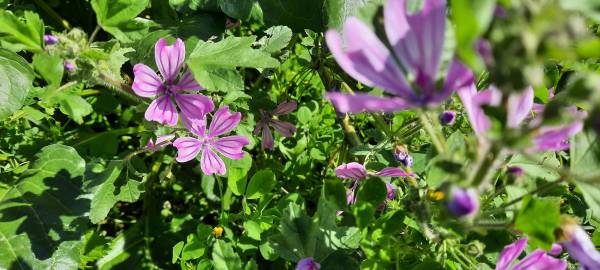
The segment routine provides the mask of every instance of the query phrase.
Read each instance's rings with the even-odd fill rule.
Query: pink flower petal
[[[378,86],[392,94],[406,98],[415,97],[402,72],[391,55],[389,51],[377,37],[366,25],[356,18],[352,17],[346,20],[343,31],[344,31],[345,44],[344,45],[340,34],[333,30],[329,30],[326,34],[327,45],[341,68],[351,76],[364,84],[372,87]]]
[[[202,152],[201,160],[200,162],[202,171],[207,175],[212,175],[210,174],[216,173],[222,175],[226,174],[226,168],[224,163],[222,159],[215,153],[213,151],[209,146],[205,146]]]
[[[241,159],[244,154],[242,150],[244,146],[249,144],[248,138],[241,136],[229,136],[220,138],[210,144],[213,148],[224,156],[231,159]]]
[[[145,115],[145,119],[149,121],[154,121],[171,126],[175,126],[178,121],[178,114],[176,109],[174,105],[168,96],[161,96],[153,101],[146,110]]]
[[[405,171],[400,168],[392,167],[387,167],[376,173],[375,174],[376,176],[380,176],[399,177],[403,177],[414,176],[414,174],[405,172]]]
[[[206,127],[207,123],[206,122],[206,118],[200,119],[189,119],[183,118],[182,121],[183,125],[191,132],[197,136],[201,138],[204,138],[206,134]]]
[[[399,98],[385,97],[378,97],[362,93],[357,93],[353,95],[336,92],[328,92],[326,96],[333,104],[338,112],[343,113],[358,113],[367,111],[374,112],[390,112],[399,111],[414,106]]]
[[[157,41],[155,48],[155,60],[161,74],[166,82],[172,83],[176,78],[184,62],[185,54],[185,45],[181,39],[177,38],[174,44],[168,46],[166,39],[162,38]]]
[[[292,124],[291,123],[273,119],[270,123],[282,136],[287,137],[292,137],[294,132],[296,131],[296,127]]]
[[[507,110],[507,126],[511,128],[515,128],[519,127],[522,122],[531,114],[533,105],[534,95],[534,91],[532,87],[529,87],[521,93],[516,94],[512,94],[508,97]]]
[[[209,128],[209,132],[208,136],[212,138],[228,132],[234,129],[239,123],[241,119],[241,113],[238,112],[234,113],[230,112],[227,106],[223,106],[214,115],[211,123]]]
[[[146,145],[145,148],[153,152],[165,147],[166,146],[170,144],[171,144],[170,141],[174,139],[176,135],[172,134],[166,134],[168,135],[164,135],[158,136],[156,138],[156,142],[153,141],[153,139],[150,139]],[[168,141],[170,142],[168,143],[164,143],[162,142],[167,142]]]
[[[352,162],[347,164],[343,164],[339,166],[335,169],[336,176],[339,178],[346,179],[358,180],[365,179],[368,175],[367,171],[363,165],[355,162]]]
[[[272,114],[278,116],[288,114],[294,111],[297,107],[297,103],[294,101],[288,101],[280,104],[272,111]]]
[[[182,137],[177,139],[173,142],[173,146],[177,148],[178,152],[176,159],[179,162],[186,162],[191,160],[195,158],[198,154],[202,148],[202,142],[195,138],[189,137]]]
[[[268,149],[272,150],[274,146],[274,140],[273,135],[271,132],[271,131],[268,126],[266,126],[262,128],[262,140],[261,147],[264,149]]]
[[[175,100],[178,106],[181,111],[182,119],[185,119],[185,121],[191,121],[191,119],[202,119],[206,117],[206,114],[214,110],[214,105],[213,101],[209,98],[203,95],[199,94],[175,94]]]
[[[204,90],[205,88],[198,84],[190,70],[187,70],[182,76],[174,87],[174,91],[176,92],[188,90],[191,91]]]
[[[435,96],[433,102],[441,102],[450,96],[453,92],[462,88],[468,87],[474,83],[474,77],[472,71],[459,61],[454,58],[450,64],[445,80],[444,85],[442,92]]]
[[[422,81],[418,78],[422,77],[428,82],[434,82],[439,68],[444,43],[444,39],[446,19],[446,0],[428,0],[424,1],[422,9],[412,14],[407,14],[405,0],[388,0],[384,8],[384,17],[386,34],[391,44],[403,65],[417,78],[417,81]]]
[[[511,269],[511,265],[514,260],[516,260],[525,248],[527,244],[528,238],[521,238],[513,243],[504,247],[498,258],[496,265],[496,270],[507,270]]]
[[[157,95],[162,92],[163,83],[156,73],[149,67],[143,64],[136,64],[133,69],[134,75],[134,81],[132,87],[133,91],[139,96],[144,97],[153,97]]]

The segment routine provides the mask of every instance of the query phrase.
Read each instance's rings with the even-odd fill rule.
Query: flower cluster
[[[231,113],[226,105],[220,108],[212,115],[212,121],[206,131],[208,114],[212,112],[215,107],[213,101],[208,97],[194,92],[205,89],[197,83],[189,69],[180,74],[184,67],[185,53],[185,46],[182,40],[178,38],[173,45],[168,45],[166,39],[160,38],[155,46],[155,60],[161,76],[157,75],[151,68],[143,64],[135,64],[134,69],[135,78],[132,87],[133,91],[139,96],[147,98],[155,98],[146,110],[145,117],[148,121],[153,121],[170,126],[177,126],[181,115],[181,122],[195,137],[186,136],[177,138],[173,143],[178,152],[176,159],[179,162],[187,162],[200,155],[200,166],[203,172],[208,175],[215,173],[223,175],[227,172],[223,159],[216,153],[231,159],[241,159],[245,153],[241,149],[250,142],[243,136],[221,136],[232,131],[239,123],[241,119],[241,113]],[[153,152],[169,143],[176,137],[172,134],[162,136],[158,136],[156,142],[150,140],[146,147]]]

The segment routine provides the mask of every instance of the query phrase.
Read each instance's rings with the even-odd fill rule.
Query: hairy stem
[[[417,110],[417,113],[422,124],[424,128],[430,137],[434,146],[435,147],[437,152],[441,154],[445,152],[445,142],[443,141],[443,137],[438,130],[436,130],[432,124],[432,122],[427,116],[425,111],[421,110]]]

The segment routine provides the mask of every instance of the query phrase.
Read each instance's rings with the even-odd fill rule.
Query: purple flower
[[[511,166],[507,168],[507,173],[511,175],[516,177],[520,177],[524,175],[524,171],[521,167],[517,166]]]
[[[339,165],[335,170],[337,178],[356,180],[355,181],[366,179],[369,175],[386,177],[384,176],[397,177],[405,177],[412,176],[415,174],[405,172],[405,171],[399,168],[391,167],[387,167],[378,172],[373,173],[367,172],[366,168],[361,164],[353,162],[346,164]]]
[[[492,65],[494,61],[493,56],[491,45],[487,40],[483,39],[479,39],[475,44],[475,49],[486,65]]]
[[[157,151],[172,143],[170,141],[174,139],[176,135],[172,134],[169,134],[165,135],[157,136],[156,141],[155,143],[151,138],[147,143],[145,147],[145,149],[147,149],[153,152]]]
[[[545,251],[538,249],[528,255],[516,264],[513,267],[513,263],[519,256],[526,247],[528,239],[526,238],[522,238],[507,246],[506,246],[500,254],[497,261],[495,270],[530,270],[534,269],[555,270],[564,270],[567,266],[566,262],[548,255]],[[559,245],[554,244],[549,254],[552,255],[557,255],[562,251]]]
[[[413,165],[413,160],[411,156],[408,153],[405,146],[401,145],[397,145],[394,150],[394,154],[393,154],[395,159],[400,162],[406,167],[412,167]]]
[[[317,270],[321,267],[319,263],[315,261],[313,257],[308,257],[299,261],[296,267],[296,270]]]
[[[531,119],[532,112],[539,111],[543,111],[543,106],[537,105],[533,103],[534,95],[533,88],[529,87],[521,93],[511,94],[508,98],[506,110],[507,112],[507,122],[506,124],[508,128],[518,128],[530,118],[529,127],[534,128],[533,139],[534,146],[530,147],[527,151],[555,151],[567,149],[569,147],[568,142],[569,138],[583,129],[583,120],[586,116],[585,112],[579,111],[573,106],[566,109],[571,112],[574,119],[571,123],[551,126],[538,126],[542,121],[541,114],[537,114],[533,119]],[[491,122],[484,112],[482,106],[501,106],[502,94],[498,89],[491,87],[478,93],[475,86],[471,84],[471,87],[463,88],[458,91],[459,96],[463,104],[475,133],[479,136],[480,140],[486,141],[485,133],[491,126]]]
[[[273,136],[269,128],[271,126],[280,133],[283,137],[291,137],[296,130],[296,127],[292,124],[288,122],[278,120],[273,118],[273,116],[279,116],[288,114],[292,112],[296,109],[297,105],[296,101],[288,101],[280,104],[272,111],[268,112],[261,109],[262,118],[257,124],[254,130],[253,134],[256,135],[262,133],[262,142],[261,147],[264,149],[273,149],[273,145],[274,141]]]
[[[43,37],[44,43],[47,45],[51,45],[55,44],[59,42],[59,40],[56,36],[49,34],[45,34]]]
[[[393,200],[396,196],[396,189],[392,184],[388,183],[386,183],[387,193],[386,200]]]
[[[456,187],[451,188],[451,195],[447,204],[448,210],[454,215],[458,217],[469,217],[474,215],[478,212],[479,208],[479,198],[477,192],[473,189],[467,189]]]
[[[452,125],[455,123],[456,117],[456,112],[454,111],[445,111],[441,113],[439,117],[442,125]]]
[[[155,48],[155,60],[162,77],[162,79],[149,67],[143,64],[136,64],[133,69],[135,78],[132,87],[133,91],[138,95],[142,97],[158,97],[149,106],[146,111],[145,116],[146,120],[150,121],[154,121],[171,126],[175,126],[178,121],[178,114],[175,103],[181,112],[183,121],[191,122],[193,118],[197,120],[204,118],[206,114],[214,109],[214,105],[211,99],[203,95],[186,93],[188,91],[202,90],[205,89],[197,83],[188,69],[182,76],[178,77],[180,71],[184,63],[185,53],[185,47],[183,41],[178,38],[174,44],[168,46],[166,39],[162,38],[157,41]]]
[[[589,236],[582,227],[577,224],[572,218],[563,218],[561,226],[561,232],[562,236],[565,240],[561,241],[562,246],[567,250],[570,256],[578,261],[582,267],[578,268],[584,270],[600,269],[600,253],[596,249]]]
[[[438,88],[436,82],[443,51],[446,19],[446,0],[424,0],[423,9],[412,14],[407,13],[405,0],[388,0],[384,8],[385,31],[393,51],[388,50],[384,44],[365,24],[355,17],[348,18],[344,23],[343,36],[334,30],[329,30],[326,34],[327,45],[341,68],[353,78],[370,87],[380,87],[393,96],[380,97],[362,93],[352,95],[335,92],[328,92],[327,97],[340,113],[355,113],[367,111],[388,112],[438,104],[448,98],[452,92],[473,82],[473,75],[462,63],[455,59],[451,61],[442,88]],[[414,78],[413,84],[417,87],[411,87],[411,83],[407,81],[407,77]],[[395,60],[398,59],[402,67]]]
[[[198,138],[188,137],[182,137],[175,140],[173,146],[177,148],[178,152],[176,159],[179,162],[186,162],[193,159],[199,154],[201,155],[200,163],[202,171],[207,175],[215,173],[222,175],[226,174],[226,168],[224,162],[215,152],[215,151],[228,158],[233,159],[241,159],[244,155],[242,148],[249,143],[248,139],[242,136],[232,136],[220,137],[218,136],[229,132],[237,126],[241,119],[241,114],[238,112],[234,113],[230,113],[228,106],[223,106],[213,116],[212,121],[208,129],[208,133],[206,133],[206,118],[198,120],[194,119],[190,122],[184,121],[185,126]]]
[[[69,72],[71,72],[75,71],[76,67],[74,63],[72,61],[68,60],[64,60],[63,65],[64,65],[64,69]]]

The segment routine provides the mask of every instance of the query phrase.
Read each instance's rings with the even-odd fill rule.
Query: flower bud
[[[64,69],[69,72],[71,72],[75,71],[76,67],[74,63],[68,60],[64,60]]]
[[[389,200],[393,200],[396,196],[396,189],[392,184],[388,183],[386,183],[387,193],[386,199]]]
[[[319,263],[315,261],[313,257],[308,257],[299,261],[296,267],[296,270],[316,270],[320,269],[320,265]]]
[[[472,216],[478,212],[479,208],[479,200],[477,192],[473,189],[466,189],[458,187],[453,187],[451,191],[451,195],[447,204],[448,210],[454,215],[458,217],[467,217]]]
[[[49,34],[45,34],[43,38],[45,44],[47,45],[51,45],[55,44],[59,42],[59,40],[56,36]]]
[[[439,118],[442,125],[452,125],[455,123],[456,117],[456,112],[454,111],[445,111],[440,114]]]

